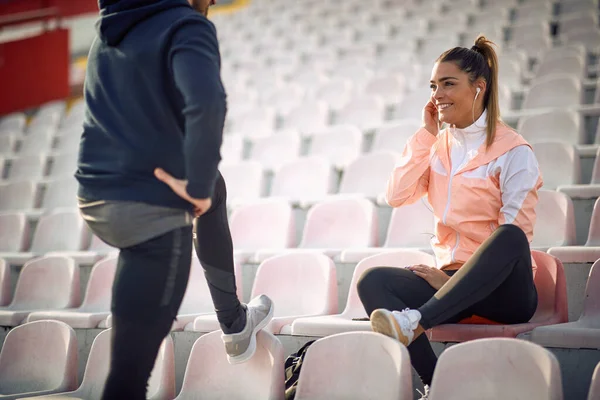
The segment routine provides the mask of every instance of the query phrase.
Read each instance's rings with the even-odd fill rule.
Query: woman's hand
[[[422,119],[423,127],[430,133],[435,136],[437,136],[439,129],[439,120],[438,111],[431,99],[423,109],[422,115]]]
[[[418,264],[406,268],[414,272],[418,276],[422,278],[428,282],[434,289],[438,290],[451,278],[447,274],[440,270],[436,268],[427,266],[426,265]]]

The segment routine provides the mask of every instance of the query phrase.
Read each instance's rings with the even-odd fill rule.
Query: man
[[[104,399],[144,399],[148,380],[162,340],[169,332],[184,295],[188,279],[192,253],[192,230],[197,254],[204,269],[221,327],[228,357],[231,363],[247,361],[253,354],[256,346],[255,334],[272,319],[273,307],[267,296],[260,296],[244,307],[237,298],[234,275],[232,243],[227,221],[225,184],[218,170],[226,106],[225,93],[220,78],[220,57],[214,25],[205,17],[213,0],[99,0],[101,17],[97,25],[98,37],[90,50],[85,88],[86,114],[80,150],[78,170],[80,209],[91,230],[105,242],[120,249],[112,302],[113,327],[110,371],[103,394]]]

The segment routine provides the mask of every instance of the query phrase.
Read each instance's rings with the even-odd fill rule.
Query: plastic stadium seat
[[[2,213],[0,216],[0,258],[6,258],[7,253],[13,253],[22,251],[25,248],[29,232],[29,226],[27,222],[27,219],[24,213]]]
[[[384,100],[385,104],[392,105],[400,102],[404,96],[403,95],[405,91],[405,80],[403,76],[391,75],[386,76],[377,76],[368,81],[365,88],[365,93],[373,95],[379,96]]]
[[[302,336],[317,336],[321,337],[343,332],[352,331],[371,331],[370,323],[365,321],[353,321],[353,319],[364,318],[368,317],[358,296],[357,289],[357,285],[358,281],[365,271],[374,267],[384,266],[403,267],[416,264],[435,265],[435,260],[432,255],[416,250],[397,250],[379,254],[365,258],[358,263],[354,270],[349,290],[346,306],[341,314],[323,316],[297,319],[292,325],[292,334]]]
[[[276,170],[272,182],[270,195],[274,197],[282,197],[294,202],[317,202],[322,200],[329,192],[333,178],[332,168],[327,160],[324,157],[313,156],[309,157],[305,157],[286,163]]]
[[[81,140],[81,134],[70,133],[70,134],[63,135],[59,138],[57,147],[55,151],[68,153],[73,152],[78,152]],[[83,129],[78,128],[76,132],[78,132]]]
[[[291,83],[281,88],[275,90],[264,97],[262,103],[266,105],[272,105],[278,114],[286,114],[293,109],[302,103],[305,95],[305,89],[298,85]]]
[[[226,183],[228,195],[228,203],[241,203],[258,199],[262,195],[263,175],[263,170],[259,161],[243,161],[235,164],[221,165],[220,170]]]
[[[574,0],[570,1],[560,1],[560,15],[574,15],[588,14],[591,16],[597,16],[598,10],[598,2],[594,0]],[[589,22],[595,22],[595,25],[592,23],[586,26],[589,28],[593,27],[597,27],[598,23],[598,18]],[[587,25],[582,24],[583,27]]]
[[[535,277],[535,283],[538,295],[538,306],[535,314],[528,323],[508,325],[502,325],[468,324],[464,323],[439,325],[429,331],[428,336],[432,341],[443,342],[462,342],[479,338],[498,337],[515,337],[521,333],[528,332],[539,326],[556,324],[568,321],[568,313],[566,283],[563,266],[559,260],[548,254],[533,250],[532,255],[537,266],[537,271]]]
[[[50,169],[49,178],[64,178],[68,177],[72,179],[77,169],[78,153],[66,153],[64,154],[58,155],[52,158],[52,164]]]
[[[517,131],[530,143],[543,142],[562,142],[573,145],[585,143],[579,114],[573,111],[561,110],[520,118]]]
[[[276,118],[276,114],[275,109],[268,107],[261,107],[259,108],[255,108],[237,117],[234,121],[232,131],[242,134],[247,137],[255,137],[268,136],[275,130]]]
[[[12,155],[15,149],[16,143],[16,139],[15,134],[9,133],[5,133],[5,134],[0,132],[0,155]]]
[[[546,1],[537,1],[535,2],[528,2],[524,4],[519,4],[515,9],[515,18],[520,22],[522,22],[531,29],[521,29],[517,34],[539,34],[541,28],[543,29],[542,24],[547,22],[551,19],[553,12],[553,7],[551,3]],[[545,32],[548,33],[548,28],[545,28]]]
[[[309,154],[312,156],[321,156],[327,158],[329,162],[337,168],[342,169],[344,168],[361,153],[362,139],[362,134],[359,129],[355,126],[345,124],[341,125],[336,125],[320,132],[315,132],[312,136]]]
[[[19,275],[12,302],[7,307],[0,307],[0,326],[16,326],[24,322],[29,313],[40,310],[55,310],[76,307],[80,301],[80,289],[79,268],[72,259],[64,257],[44,257],[26,263]]]
[[[5,306],[9,304],[11,300],[11,272],[9,264],[4,260],[0,258],[0,306]]]
[[[30,134],[24,137],[19,150],[19,155],[31,155],[48,152],[52,150],[53,143],[54,137],[52,133],[44,132],[34,134]]]
[[[574,210],[572,200],[563,193],[552,191],[542,190],[538,192],[538,203],[536,207],[536,222],[534,228],[533,240],[531,244],[532,248],[547,250],[548,248],[556,246],[566,246],[576,244],[575,223]]]
[[[353,82],[346,79],[336,78],[328,82],[316,90],[314,97],[319,100],[326,102],[331,107],[335,110],[341,109],[347,102],[353,93]]]
[[[0,186],[0,211],[9,211],[28,210],[33,208],[36,200],[37,187],[36,183],[32,181],[22,181],[20,182],[9,183]]]
[[[77,207],[78,203],[77,197],[78,185],[79,187],[77,180],[73,177],[72,177],[55,180],[48,183],[46,189],[42,203],[42,208],[50,209],[59,208],[70,208]]]
[[[221,148],[222,163],[236,163],[242,160],[243,153],[244,147],[244,137],[239,134],[227,134],[223,136],[223,140]]]
[[[21,134],[24,132],[26,124],[26,118],[25,114],[21,113],[15,113],[3,117],[0,121],[0,135],[9,133],[16,134]]]
[[[354,263],[375,254],[392,251],[399,248],[406,249],[416,249],[427,250],[431,248],[431,239],[434,235],[435,228],[433,212],[427,203],[427,199],[423,198],[415,203],[393,209],[389,223],[385,242],[382,247],[377,247],[361,249],[352,249],[344,250],[340,256],[340,261],[344,263]]]
[[[341,124],[350,124],[358,126],[361,130],[366,131],[376,128],[383,123],[385,116],[385,102],[380,96],[372,95],[363,95],[354,98],[341,108],[337,115],[336,123]]]
[[[576,348],[600,349],[600,260],[597,260],[591,268],[585,291],[583,312],[577,321],[554,325],[535,328],[531,334],[531,340],[545,347]]]
[[[583,29],[574,29],[569,32],[565,35],[565,41],[570,44],[582,44],[588,49],[593,49],[598,47],[598,43],[600,43],[600,29],[591,30],[585,26]]]
[[[102,331],[95,337],[90,350],[85,370],[81,384],[75,391],[59,393],[55,395],[47,396],[49,398],[101,399],[103,388],[109,372],[110,362],[111,329],[107,329]],[[173,341],[170,335],[167,335],[161,346],[152,371],[147,390],[147,399],[152,400],[172,400],[176,393],[175,372],[174,349]]]
[[[593,374],[591,381],[591,383],[589,393],[587,400],[594,400],[600,398],[600,362],[596,367]]]
[[[522,87],[522,72],[520,64],[518,62],[510,60],[505,60],[500,56],[499,83],[506,85],[512,89],[517,90]]]
[[[257,335],[257,347],[255,355],[247,362],[233,365],[228,363],[224,349],[220,330],[202,336],[194,343],[188,360],[181,390],[175,400],[218,400],[226,398],[240,400],[254,400],[258,399],[273,400],[284,400],[284,350],[282,345],[276,337],[264,331],[260,331]]]
[[[540,142],[531,144],[539,165],[543,179],[543,188],[553,190],[560,185],[578,184],[581,169],[580,164],[580,157],[575,147],[571,144],[556,142]]]
[[[110,257],[95,264],[90,274],[83,302],[79,307],[71,309],[33,312],[27,317],[27,322],[50,319],[53,320],[59,320],[74,328],[83,328],[87,329],[96,328],[100,322],[107,318],[110,312],[112,293],[112,287],[117,266],[117,257]]]
[[[586,74],[585,67],[585,59],[578,56],[567,56],[560,59],[551,59],[540,63],[536,69],[535,73],[537,78],[538,78],[554,74],[567,74],[582,78],[584,78]]]
[[[27,136],[36,136],[43,133],[48,133],[54,135],[57,133],[60,122],[61,116],[55,113],[50,113],[46,114],[38,114],[34,116],[30,122],[27,127]]]
[[[20,157],[13,160],[8,178],[11,181],[41,179],[44,173],[46,165],[46,157],[42,155],[28,155],[26,156]]]
[[[597,149],[592,172],[591,183],[589,184],[563,185],[558,185],[558,191],[563,192],[573,199],[594,199],[600,197],[600,148]]]
[[[418,88],[417,90],[407,95],[401,103],[397,105],[394,114],[394,119],[400,120],[401,119],[409,119],[413,120],[421,117],[423,109],[431,97],[431,91]]]
[[[229,219],[229,224],[233,242],[235,259],[243,263],[251,259],[255,252],[262,248],[283,249],[295,246],[295,219],[290,204],[284,200],[272,199],[257,203],[241,206],[233,211]]]
[[[293,133],[286,133],[278,132],[277,134],[270,136],[253,140],[252,149],[250,158],[261,163],[265,170],[271,170],[276,169],[286,162],[296,159],[300,153],[300,135]]]
[[[329,121],[329,108],[326,102],[320,101],[311,101],[300,105],[290,110],[284,118],[284,127],[287,129],[294,129],[299,131],[300,133],[305,134],[325,129]]]
[[[412,369],[407,349],[396,340],[383,335],[371,332],[348,332],[319,339],[308,348],[299,378],[295,399],[300,400],[356,400],[367,399],[390,400],[406,400],[413,399],[412,384]]]
[[[329,315],[338,311],[338,300],[336,273],[335,265],[331,259],[324,255],[316,253],[291,253],[272,257],[262,262],[257,270],[250,298],[263,294],[270,297],[275,305],[273,319],[265,329],[275,334],[289,334],[291,330],[291,325],[296,319],[310,316]],[[200,316],[193,322],[193,330],[203,332],[211,331],[220,328],[215,316]]]
[[[556,60],[558,61],[564,58],[571,57],[578,57],[585,60],[587,56],[587,52],[584,46],[580,44],[566,44],[564,45],[556,46],[544,52],[541,57],[541,61],[545,63],[551,60]]]
[[[386,150],[391,150],[400,153],[402,152],[409,138],[420,128],[421,124],[419,120],[411,119],[408,120],[394,121],[384,125],[376,130],[372,146],[371,151]]]
[[[570,75],[562,76],[553,75],[545,77],[535,81],[531,86],[525,96],[522,106],[524,110],[531,109],[549,107],[557,108],[570,107],[581,104],[581,82],[575,77]]]
[[[39,321],[13,328],[6,336],[0,355],[0,398],[5,399],[14,399],[37,395],[42,395],[71,390],[77,388],[77,341],[74,330],[64,323],[56,321]]]
[[[385,192],[388,179],[396,164],[400,157],[400,153],[386,150],[383,150],[363,155],[352,161],[345,169],[340,183],[339,194],[356,194],[375,199]]]
[[[456,345],[447,349],[441,354],[435,370],[429,396],[430,400],[456,400],[494,398],[501,392],[503,398],[523,398],[557,400],[563,400],[561,373],[558,361],[552,353],[542,347],[532,343],[516,339],[496,338],[494,339],[482,339]],[[457,382],[462,382],[466,379],[473,379],[474,384],[458,385]]]

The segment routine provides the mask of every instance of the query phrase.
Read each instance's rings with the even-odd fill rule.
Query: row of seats
[[[38,321],[15,328],[6,337],[0,356],[0,383],[2,397],[7,399],[26,398],[72,398],[93,399],[100,398],[110,365],[110,329],[97,334],[91,348],[82,381],[78,386],[77,371],[77,341],[73,329],[62,323],[53,321]],[[381,400],[413,399],[410,358],[407,349],[394,339],[372,332],[352,332],[329,336],[316,341],[307,351],[299,377],[295,398],[299,400],[330,399],[356,400],[370,398]],[[496,338],[478,340],[454,346],[443,352],[436,367],[429,398],[451,400],[470,398],[495,398],[500,391],[508,398],[519,398],[525,393],[531,398],[563,400],[560,368],[555,356],[541,346],[521,340]],[[200,392],[205,399],[235,398],[241,400],[269,399],[284,400],[284,351],[281,342],[265,330],[258,333],[256,355],[247,363],[232,365],[227,362],[219,330],[199,337],[191,349],[180,393],[176,396],[173,340],[168,335],[162,344],[148,384],[147,398],[152,400],[195,399]],[[587,400],[595,400],[600,393],[600,364],[595,370]],[[467,378],[472,379],[476,384],[456,385]]]

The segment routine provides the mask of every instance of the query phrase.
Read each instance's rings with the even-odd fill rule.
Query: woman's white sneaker
[[[420,312],[416,310],[407,309],[400,311],[390,311],[386,309],[377,309],[372,312],[370,318],[372,330],[398,340],[406,346],[408,346],[413,340],[421,318]]]

